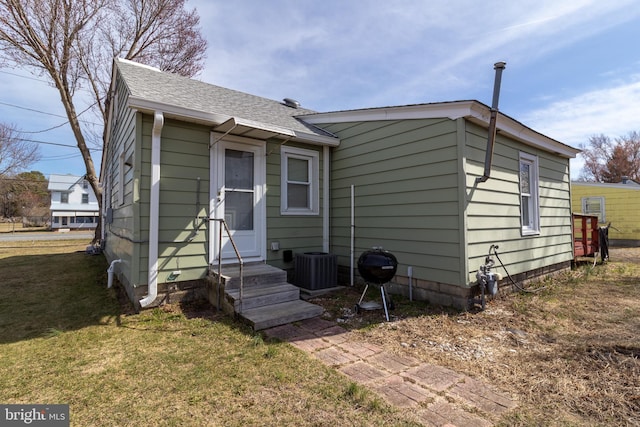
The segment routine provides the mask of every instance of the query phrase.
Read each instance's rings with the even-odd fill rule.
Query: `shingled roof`
[[[158,109],[170,115],[190,117],[196,121],[207,122],[213,125],[219,125],[231,119],[263,129],[280,129],[283,134],[294,136],[297,139],[317,139],[329,143],[337,139],[331,134],[304,122],[295,116],[316,113],[311,110],[303,108],[293,108],[281,102],[241,92],[170,73],[163,72],[158,69],[123,59],[116,59],[115,66],[129,91],[129,105],[134,108],[151,110]]]

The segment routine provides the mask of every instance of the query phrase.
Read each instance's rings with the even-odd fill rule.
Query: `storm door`
[[[216,191],[214,203],[215,207],[215,217],[224,219],[230,231],[231,236],[244,261],[262,259],[263,241],[263,223],[264,169],[263,165],[264,157],[262,146],[257,145],[245,144],[223,140],[217,143],[215,148],[216,156],[214,178]],[[234,249],[226,232],[222,232],[222,262],[237,262]],[[214,252],[216,261],[218,254],[218,224],[214,222]]]

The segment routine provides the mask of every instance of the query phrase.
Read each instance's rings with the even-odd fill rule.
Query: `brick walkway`
[[[491,414],[499,415],[516,406],[516,402],[508,396],[493,389],[484,383],[446,368],[425,363],[413,358],[401,356],[386,352],[377,346],[349,339],[350,332],[332,322],[319,318],[276,327],[264,331],[267,336],[285,341],[306,352],[330,366],[334,367],[354,381],[363,385],[376,392],[391,404],[401,408],[411,408],[421,422],[426,426],[449,427],[487,427],[492,425]]]

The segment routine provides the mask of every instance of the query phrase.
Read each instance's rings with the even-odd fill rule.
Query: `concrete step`
[[[243,266],[243,286],[245,289],[251,287],[268,285],[281,283],[287,281],[287,272],[263,263],[252,263]],[[226,290],[233,289],[238,289],[240,285],[240,266],[236,264],[234,265],[223,265],[221,268],[221,276],[223,285]],[[214,266],[211,275],[214,282],[217,280],[217,266]]]
[[[276,304],[300,299],[300,290],[297,286],[282,282],[277,284],[257,287],[258,286],[248,287],[243,290],[243,294],[242,309],[244,310]],[[233,305],[236,312],[240,311],[240,293],[239,289],[226,290],[226,298],[229,304]]]
[[[301,300],[297,300],[245,310],[238,315],[246,322],[252,326],[255,331],[261,330],[302,320],[320,316],[323,312],[323,308],[317,305]]]

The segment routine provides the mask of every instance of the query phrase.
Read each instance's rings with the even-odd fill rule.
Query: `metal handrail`
[[[218,263],[217,286],[217,309],[220,310],[221,278],[222,240],[222,231],[223,227],[232,245],[239,263],[240,286],[239,289],[239,313],[242,313],[243,309],[243,261],[235,242],[232,237],[226,221],[221,218],[210,218],[211,221],[216,221],[220,223],[218,245]]]

